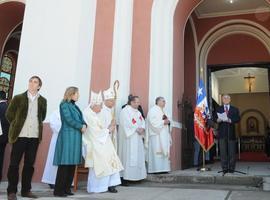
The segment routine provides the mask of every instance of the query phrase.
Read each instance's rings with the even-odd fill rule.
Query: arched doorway
[[[5,91],[9,100],[13,97],[13,90],[16,71],[17,62],[18,58],[20,41],[22,29],[24,15],[25,5],[24,0],[4,0],[0,2],[0,90]],[[9,162],[5,162],[9,159],[5,159],[4,165],[2,171],[3,177],[2,181],[6,179],[7,169]],[[10,146],[8,145],[5,152],[5,158],[8,158],[10,153]]]
[[[15,77],[17,62],[19,50],[20,40],[22,28],[24,12],[25,6],[24,1],[2,1],[0,4],[0,51],[0,89],[6,92],[8,99],[11,99],[13,94],[13,89]]]
[[[1,61],[0,78],[0,90],[5,91],[8,99],[11,99],[13,95],[13,88],[15,79],[16,69],[18,57],[19,47],[21,35],[22,26],[22,22],[14,29],[8,37],[5,44],[3,48],[3,53]]]
[[[220,95],[225,93],[229,93],[232,99],[232,104],[238,108],[241,114],[240,122],[236,125],[237,129],[236,133],[238,141],[238,158],[240,161],[263,162],[269,161],[265,153],[265,145],[268,127],[267,119],[269,118],[270,109],[269,88],[269,80],[270,62],[264,62],[260,63],[244,63],[232,65],[233,64],[217,65],[208,65],[207,69],[209,88],[208,86],[209,94],[209,101],[212,107],[214,113],[217,105],[221,104]]]
[[[197,87],[199,77],[203,78],[206,84],[209,83],[207,76],[207,66],[211,60],[217,59],[216,60],[221,61],[221,57],[227,60],[222,63],[216,61],[215,64],[236,63],[270,62],[269,41],[269,19],[270,21],[269,5],[264,1],[258,1],[257,3],[267,9],[264,10],[258,7],[250,8],[248,13],[246,9],[248,2],[241,4],[243,5],[233,6],[238,9],[229,10],[227,5],[224,4],[227,2],[215,2],[204,0],[193,4],[194,11],[187,16],[188,20],[184,27],[184,34],[183,38],[184,50],[181,50],[180,43],[181,42],[175,42],[174,60],[176,60],[174,66],[175,74],[179,75],[183,78],[184,84],[177,80],[174,84],[174,88],[184,87],[182,89],[183,99],[188,99],[192,107],[194,107],[196,102],[196,85]],[[253,43],[258,50],[252,49],[250,50],[256,52],[245,57],[240,55],[240,51],[237,51],[237,44],[235,47],[231,47],[232,56],[228,58],[226,51],[223,51],[223,56],[220,50],[220,58],[210,52],[215,52],[218,47],[219,40],[224,40],[220,38],[227,38],[227,43],[223,42],[228,45],[228,41],[240,41],[254,47]],[[186,140],[188,134],[193,134],[192,127],[188,128],[188,121],[182,121],[184,129],[181,137],[185,136],[182,140],[182,166],[192,166],[191,152],[191,140],[183,144]],[[176,15],[180,15],[180,9],[178,9]],[[244,44],[242,51],[247,51]],[[175,91],[174,93],[180,95],[181,93]],[[234,60],[229,60],[235,56]],[[183,159],[185,154],[185,157],[190,159]],[[179,41],[179,30],[178,33],[178,41]],[[181,57],[182,52],[184,56]],[[180,100],[182,97],[178,96]],[[217,8],[218,3],[218,9],[212,9]],[[185,119],[186,117],[181,116]]]

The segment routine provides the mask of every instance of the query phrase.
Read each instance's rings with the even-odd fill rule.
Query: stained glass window
[[[15,63],[14,59],[10,56],[6,54],[3,58],[1,63],[0,80],[0,90],[4,91],[7,93],[7,97],[10,98],[12,97],[13,88],[14,76],[14,71],[16,70],[12,68],[15,68]]]
[[[8,56],[6,54],[3,59],[2,64],[1,71],[9,73],[11,73],[13,65],[12,59]]]

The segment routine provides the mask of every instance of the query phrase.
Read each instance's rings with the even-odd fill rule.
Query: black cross
[[[249,72],[247,77],[245,77],[243,78],[248,80],[249,88],[249,92],[251,92],[252,82],[252,80],[255,80],[255,76],[250,76],[250,74]]]

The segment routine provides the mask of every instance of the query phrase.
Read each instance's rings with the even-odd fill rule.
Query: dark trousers
[[[24,155],[24,162],[21,181],[22,185],[21,193],[26,193],[30,191],[31,189],[31,182],[34,171],[34,167],[33,166],[35,162],[37,150],[38,148],[39,142],[38,138],[18,138],[16,142],[12,145],[12,149],[10,159],[10,163],[8,171],[8,186],[7,190],[8,194],[17,192],[17,188],[19,177],[19,165],[23,155]]]
[[[227,138],[223,138],[219,140],[220,149],[221,165],[223,170],[235,170],[235,165],[236,161],[235,157],[236,151],[236,141],[234,140],[228,140]]]
[[[8,143],[0,143],[0,183],[2,179],[2,171],[3,167],[4,157],[6,145]]]
[[[64,193],[69,192],[71,191],[71,187],[75,171],[75,165],[59,165],[58,167],[56,179],[55,185],[54,194],[59,195],[66,194]]]

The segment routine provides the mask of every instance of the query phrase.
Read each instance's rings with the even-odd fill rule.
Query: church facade
[[[207,65],[246,63],[263,63],[270,62],[270,10],[265,7],[257,7],[240,11],[230,11],[214,13],[204,12],[203,4],[208,0],[0,0],[0,49],[1,67],[0,87],[9,93],[9,98],[26,90],[29,77],[36,75],[40,76],[44,82],[40,93],[48,99],[48,110],[47,117],[58,107],[67,86],[77,86],[80,90],[79,106],[82,110],[87,106],[91,89],[96,92],[110,88],[117,79],[120,83],[117,102],[117,113],[125,103],[130,93],[140,96],[142,106],[145,112],[153,105],[156,97],[163,96],[166,100],[166,110],[172,118],[172,141],[171,162],[173,170],[184,168],[186,164],[185,151],[189,156],[192,141],[189,137],[188,123],[191,112],[187,113],[188,105],[192,111],[196,103],[196,88],[200,77],[208,83]],[[36,164],[35,181],[40,181],[46,160],[51,133],[47,121],[45,121],[44,138],[40,146]],[[3,174],[6,174],[8,164],[6,162]],[[270,2],[264,1],[265,5]],[[11,151],[7,150],[6,155]]]

